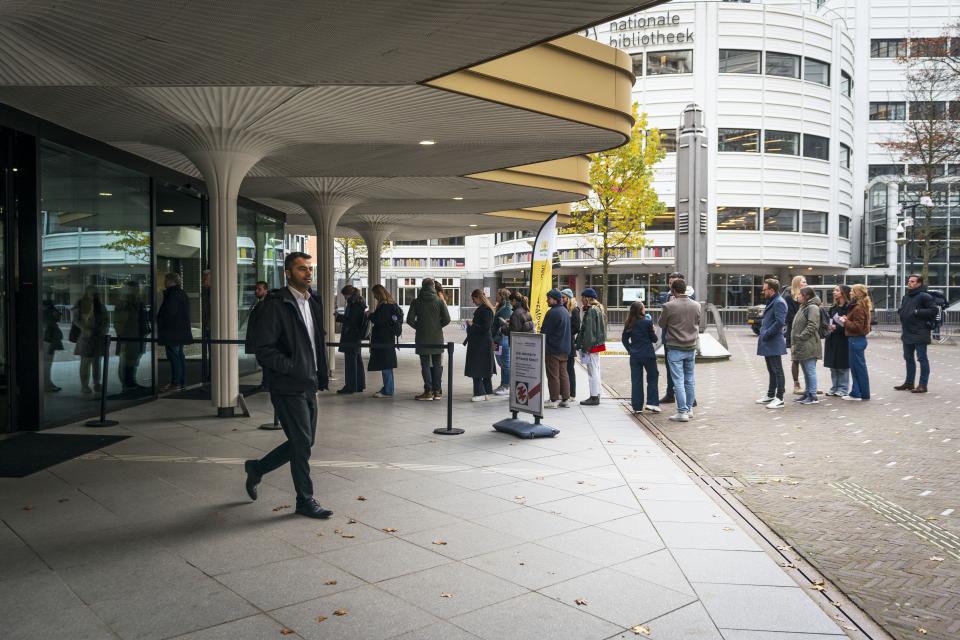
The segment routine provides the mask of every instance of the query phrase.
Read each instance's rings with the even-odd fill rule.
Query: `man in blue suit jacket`
[[[769,278],[764,281],[762,293],[767,301],[763,314],[760,333],[758,339],[757,354],[764,357],[769,376],[769,384],[766,396],[757,400],[757,404],[764,404],[767,408],[774,409],[783,408],[783,401],[785,381],[781,358],[786,352],[786,345],[784,330],[787,313],[787,304],[779,293],[780,284],[777,279]]]

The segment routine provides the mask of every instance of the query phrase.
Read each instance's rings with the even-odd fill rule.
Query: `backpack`
[[[948,302],[942,291],[936,290],[928,290],[926,293],[930,296],[932,304],[936,307],[937,313],[935,317],[925,321],[926,327],[932,331],[937,331],[942,325],[945,319],[946,309]]]
[[[821,339],[828,337],[830,334],[830,328],[831,320],[828,310],[821,306],[819,309],[819,316],[820,320],[818,328],[818,334]]]
[[[404,322],[404,314],[402,308],[398,305],[393,305],[393,313],[391,316],[392,327],[394,335],[399,338],[402,334]]]

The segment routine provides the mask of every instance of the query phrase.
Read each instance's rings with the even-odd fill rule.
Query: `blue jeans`
[[[848,338],[848,350],[852,383],[849,395],[853,397],[857,397],[866,400],[870,398],[869,378],[865,360],[865,351],[867,347],[867,338],[864,336],[852,336]]]
[[[393,396],[395,391],[394,378],[394,369],[385,369],[381,371],[383,385],[380,391],[381,394],[389,396]]]
[[[165,345],[166,356],[171,366],[171,384],[175,386],[185,386],[185,380],[186,360],[183,345]],[[95,382],[99,383],[99,379]]]
[[[437,392],[442,390],[442,379],[443,371],[442,360],[443,354],[422,355],[421,353],[420,358],[421,370],[425,391],[430,391]]]
[[[510,357],[509,336],[502,336],[499,342],[501,346],[501,355],[496,355],[496,361],[500,368],[501,372],[501,386],[508,386],[510,382]]]
[[[801,361],[801,366],[803,371],[805,384],[805,396],[815,398],[817,394],[817,358],[809,358]]]
[[[691,410],[695,397],[695,388],[694,371],[696,352],[695,350],[686,351],[673,348],[667,351],[667,360],[673,385],[678,413],[687,413]]]
[[[831,368],[831,380],[832,384],[831,388],[831,392],[842,395],[846,395],[849,390],[849,379],[850,369],[839,369]]]
[[[927,344],[923,343],[917,344],[903,344],[903,356],[906,363],[906,375],[905,382],[912,384],[915,382],[916,374],[916,361],[920,362],[920,373],[919,384],[925,386],[928,384],[930,369],[929,361],[927,355]]]
[[[631,383],[631,405],[634,411],[641,411],[645,405],[644,382],[644,371],[647,375],[646,398],[650,401],[646,404],[659,407],[658,384],[659,375],[655,357],[642,357],[631,354],[630,359]]]

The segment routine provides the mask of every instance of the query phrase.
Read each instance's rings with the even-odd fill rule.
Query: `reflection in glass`
[[[772,130],[765,130],[764,135],[764,153],[791,155],[799,155],[799,147],[800,137],[798,133]]]
[[[803,157],[825,160],[829,160],[829,138],[808,134],[804,134],[803,139]]]
[[[733,207],[719,206],[717,209],[717,231],[745,230],[758,230],[758,212],[757,208],[745,207]]]
[[[718,130],[718,151],[723,152],[759,152],[758,142],[761,131],[752,129],[738,129],[722,128]]]
[[[830,86],[830,64],[810,58],[804,58],[804,79],[808,81]]]
[[[760,74],[760,62],[761,52],[759,51],[730,49],[721,49],[719,53],[719,73],[735,73],[756,74]]]
[[[788,54],[772,52],[766,52],[766,75],[800,79],[800,56]]]
[[[828,214],[825,212],[804,210],[802,214],[802,230],[804,233],[823,234],[827,234],[828,228]]]
[[[798,223],[799,211],[794,209],[764,207],[764,231],[796,232],[798,229]]]
[[[660,51],[647,53],[647,75],[681,74],[692,73],[692,60],[693,54],[692,50],[678,50],[676,51]]]

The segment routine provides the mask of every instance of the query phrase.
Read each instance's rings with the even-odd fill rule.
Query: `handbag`
[[[77,324],[73,323],[71,326],[68,337],[68,341],[75,343],[79,340],[81,333],[81,329]]]

